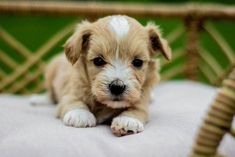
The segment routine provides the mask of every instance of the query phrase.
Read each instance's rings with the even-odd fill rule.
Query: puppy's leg
[[[143,131],[144,129],[144,123],[147,121],[148,115],[147,107],[139,105],[139,106],[132,108],[129,109],[120,114],[119,116],[114,118],[111,125],[112,132],[117,136],[121,136],[125,135],[138,133]]]
[[[64,96],[60,103],[59,104],[58,109],[57,116],[62,119],[63,123],[68,126],[79,127],[92,127],[96,125],[96,119],[94,115],[89,111],[89,109],[86,104],[81,101],[75,100],[77,101],[72,101],[69,96]]]

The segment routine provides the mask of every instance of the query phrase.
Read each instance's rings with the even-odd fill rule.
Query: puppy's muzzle
[[[118,79],[117,79],[113,81],[109,84],[109,89],[112,95],[115,96],[119,96],[123,94],[126,89],[126,85],[123,83],[124,82]]]

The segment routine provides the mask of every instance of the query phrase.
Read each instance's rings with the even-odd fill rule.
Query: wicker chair
[[[205,157],[220,156],[218,150],[220,142],[225,134],[230,134],[235,136],[235,132],[231,125],[235,112],[235,54],[213,25],[206,23],[210,20],[235,20],[235,7],[224,6],[220,5],[199,5],[195,4],[173,5],[150,5],[152,6],[134,5],[104,4],[90,3],[54,3],[42,2],[38,3],[22,2],[12,3],[14,2],[0,2],[0,13],[3,14],[37,15],[78,16],[94,20],[101,16],[113,14],[125,14],[136,17],[143,17],[154,18],[158,17],[169,18],[176,18],[184,21],[187,38],[184,50],[175,50],[174,55],[173,62],[181,58],[186,56],[186,61],[184,65],[177,65],[167,69],[162,74],[164,80],[170,79],[179,74],[184,74],[188,79],[197,81],[199,73],[202,73],[209,83],[221,87],[216,98],[211,106],[199,131],[194,147],[192,148],[191,157]],[[33,54],[25,47],[0,26],[0,38],[2,39],[13,48],[17,50],[19,54],[27,59],[25,63],[20,66],[0,48],[0,58],[8,67],[17,67],[12,73],[7,74],[0,68],[0,91],[10,93],[27,94],[33,92],[39,92],[43,91],[42,80],[38,79],[42,74],[45,63],[41,58],[59,41],[73,30],[73,24],[65,27],[62,31],[58,33],[35,53]],[[209,34],[213,40],[217,43],[229,63],[225,70],[210,53],[206,53],[206,50],[199,46],[199,35],[202,31]],[[167,36],[168,41],[171,43],[177,39],[184,31],[182,28],[178,28]],[[37,71],[32,74],[27,73],[32,66],[36,66]],[[29,90],[24,87],[31,84],[38,84]],[[21,77],[23,77],[18,84],[14,84],[14,81]],[[205,66],[199,66],[202,61]],[[163,68],[167,63],[163,61]]]

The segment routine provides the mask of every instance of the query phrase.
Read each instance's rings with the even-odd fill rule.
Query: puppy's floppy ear
[[[91,35],[90,27],[91,23],[87,21],[84,21],[79,24],[78,25],[73,35],[68,39],[64,45],[65,52],[67,59],[71,62],[72,66],[79,58],[81,54],[82,53],[87,50],[87,49],[89,45],[89,39]]]
[[[150,24],[149,22],[145,28],[147,29],[147,30],[149,38],[150,51],[152,54],[156,54],[156,52],[161,51],[161,52],[167,60],[171,60],[172,56],[171,49],[169,46],[167,41],[161,37],[161,33],[158,27],[154,23],[150,22]]]

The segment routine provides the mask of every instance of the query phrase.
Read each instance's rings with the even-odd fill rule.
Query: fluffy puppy
[[[119,16],[110,16],[102,18],[92,23],[85,21],[80,23],[77,27],[75,32],[67,41],[64,46],[65,50],[65,54],[57,56],[48,66],[46,73],[46,86],[54,101],[58,102],[58,107],[57,116],[62,119],[63,123],[68,126],[79,127],[92,127],[99,123],[111,121],[111,129],[115,135],[120,136],[140,132],[144,130],[144,124],[148,118],[148,106],[150,99],[150,90],[159,79],[158,72],[158,66],[155,57],[158,52],[162,53],[166,59],[171,60],[171,51],[166,41],[162,38],[158,27],[151,23],[144,27],[132,17],[117,15]]]

